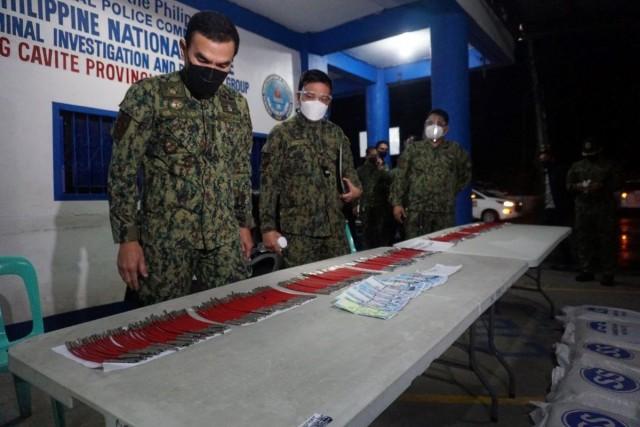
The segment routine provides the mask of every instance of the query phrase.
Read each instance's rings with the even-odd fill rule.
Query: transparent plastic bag
[[[593,407],[574,401],[564,401],[552,403],[533,403],[539,407],[530,413],[530,417],[535,424],[534,427],[640,427],[640,420],[636,417],[626,417],[616,413]]]
[[[598,342],[623,346],[633,345],[635,348],[640,346],[640,323],[624,322],[616,320],[598,320],[574,319],[574,321],[567,323],[561,340],[566,344],[572,345],[587,342]]]
[[[560,367],[555,368],[552,373],[552,388],[546,399],[551,402],[574,401],[615,414],[619,414],[629,418],[636,418],[640,416],[640,374],[632,369],[622,366],[612,370],[602,366],[584,365],[575,362],[570,368],[566,370]]]
[[[577,319],[594,320],[611,320],[634,323],[640,323],[640,312],[623,308],[593,305],[584,305],[580,306],[566,306],[561,309],[562,314],[556,317],[565,324],[573,321]]]
[[[632,345],[616,345],[598,342],[588,341],[582,343],[571,345],[561,343],[555,344],[555,352],[558,365],[566,369],[570,367],[573,363],[579,363],[583,365],[588,365],[601,366],[615,370],[620,366],[624,366],[635,371],[640,375],[640,348],[636,348]]]

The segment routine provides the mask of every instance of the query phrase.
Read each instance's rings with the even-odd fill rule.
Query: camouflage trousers
[[[283,252],[285,267],[291,267],[304,264],[344,255],[349,253],[349,246],[344,232],[337,236],[323,237],[311,237],[299,235],[286,234],[288,245]]]
[[[616,264],[617,251],[615,210],[596,207],[592,207],[588,209],[576,209],[575,222],[574,226],[576,239],[575,244],[576,255],[579,265],[580,270],[586,272],[594,272],[598,260],[603,274],[608,275],[613,275]]]
[[[407,216],[404,222],[405,239],[408,239],[420,236],[446,228],[451,227],[455,225],[455,214],[452,212],[432,212],[408,209],[406,211]]]
[[[141,277],[140,288],[138,292],[140,301],[144,306],[187,295],[191,293],[224,285],[248,278],[250,274],[248,265],[243,256],[239,240],[212,250],[201,250],[186,248],[149,245],[143,245],[144,254],[149,274],[147,278]],[[193,281],[194,275],[197,280]]]

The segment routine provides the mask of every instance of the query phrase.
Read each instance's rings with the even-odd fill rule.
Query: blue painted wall
[[[453,10],[439,15],[434,21],[431,30],[432,61],[431,66],[432,107],[445,109],[450,114],[450,119],[448,139],[456,140],[467,152],[471,153],[469,97],[469,86],[468,65],[469,61],[468,44],[468,34],[469,28],[467,16],[460,11]],[[468,187],[459,193],[456,202],[456,224],[472,222],[471,209],[470,188]]]
[[[367,146],[375,146],[377,141],[382,140],[388,140],[389,118],[389,90],[384,78],[384,70],[377,70],[377,74],[375,82],[367,86],[366,91],[367,136]]]

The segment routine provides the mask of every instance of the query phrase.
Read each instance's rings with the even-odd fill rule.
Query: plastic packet
[[[619,414],[629,418],[640,417],[640,373],[621,365],[615,369],[610,369],[603,366],[583,365],[575,362],[572,367],[567,370],[558,366],[552,372],[552,390],[546,398],[551,402],[574,401],[615,414]]]
[[[598,342],[617,345],[631,345],[640,346],[640,323],[624,322],[616,320],[598,320],[574,319],[574,321],[567,323],[561,341],[571,345],[586,342]]]
[[[556,358],[559,366],[565,368],[569,368],[572,364],[577,363],[584,365],[595,365],[615,369],[622,365],[639,373],[640,375],[640,346],[636,347],[633,345],[616,345],[592,341],[589,341],[570,346],[562,343],[555,344]]]
[[[606,306],[590,305],[584,305],[580,306],[566,306],[561,309],[563,314],[556,317],[565,324],[575,321],[576,319],[597,320],[611,320],[635,323],[640,323],[640,312],[622,308]]]
[[[626,417],[616,413],[597,408],[574,401],[564,401],[552,403],[533,402],[538,407],[530,413],[530,417],[535,424],[534,427],[640,427],[640,419],[636,417]]]

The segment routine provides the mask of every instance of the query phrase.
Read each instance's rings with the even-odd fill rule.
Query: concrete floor
[[[550,373],[553,366],[552,344],[560,339],[561,325],[549,319],[548,305],[537,292],[511,290],[503,297],[498,305],[496,328],[496,343],[515,372],[517,380],[516,399],[506,398],[506,374],[491,356],[479,354],[478,359],[483,371],[501,396],[498,423],[489,421],[489,401],[474,374],[435,363],[420,377],[384,412],[371,425],[375,427],[436,427],[491,426],[511,427],[530,426],[528,414],[532,409],[528,402],[532,400],[543,400],[550,381]],[[564,305],[595,304],[616,306],[640,311],[640,272],[628,271],[617,276],[615,288],[604,288],[598,282],[578,283],[573,280],[574,272],[545,269],[542,275],[543,282],[558,308]],[[50,403],[46,395],[37,389],[33,390],[33,415],[25,420],[18,419],[18,412],[10,376],[3,373],[0,377],[0,425],[44,427],[53,425]],[[67,427],[103,426],[104,422],[100,415],[83,404],[66,412]],[[465,354],[457,348],[450,348],[444,358],[466,362]],[[486,331],[480,323],[477,327],[479,344],[486,343]],[[524,278],[517,284],[527,284],[531,281]]]

